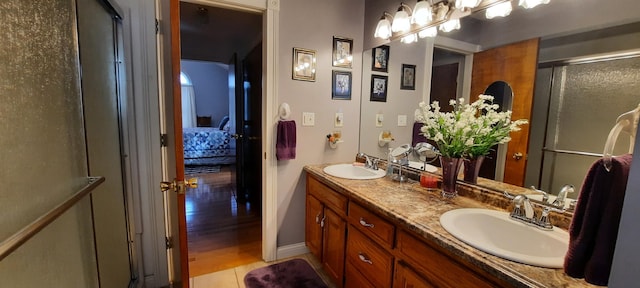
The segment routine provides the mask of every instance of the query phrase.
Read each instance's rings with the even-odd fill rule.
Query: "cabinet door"
[[[338,287],[342,287],[343,281],[345,256],[346,226],[346,222],[330,209],[325,208],[324,212],[325,216],[323,242],[322,261],[324,270],[332,279]]]
[[[421,277],[415,272],[411,269],[406,266],[402,263],[398,262],[396,266],[396,270],[394,276],[394,283],[393,288],[427,288],[436,287]]]
[[[321,202],[311,195],[307,195],[306,201],[306,205],[305,238],[306,244],[312,254],[316,256],[322,262],[322,236],[323,229],[321,226],[321,222],[323,222],[323,206]]]

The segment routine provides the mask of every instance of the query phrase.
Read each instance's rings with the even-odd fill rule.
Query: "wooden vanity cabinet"
[[[323,270],[331,277],[333,282],[339,287],[343,287],[345,256],[346,234],[346,225],[347,197],[338,193],[309,175],[307,181],[305,232],[305,241],[310,250],[321,262],[323,266]]]
[[[324,270],[338,287],[383,287],[404,288],[443,287],[507,287],[505,283],[485,273],[442,248],[413,233],[403,229],[401,225],[381,216],[346,196],[335,191],[312,176],[307,174],[306,212],[306,228],[305,241],[311,252],[322,262]]]

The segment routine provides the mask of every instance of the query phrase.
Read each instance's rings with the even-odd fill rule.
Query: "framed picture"
[[[385,102],[387,97],[387,92],[388,76],[378,75],[371,75],[371,90],[370,101]]]
[[[316,51],[307,49],[293,47],[293,51],[292,74],[292,79],[295,80],[310,81],[314,82],[316,77]]]
[[[352,73],[351,72],[345,71],[339,71],[333,70],[332,77],[332,99],[349,100],[351,99]]]
[[[352,68],[352,62],[353,58],[352,54],[353,46],[353,39],[336,37],[333,37],[333,66],[336,67]]]
[[[401,86],[400,89],[405,90],[415,90],[415,75],[416,65],[404,64],[402,64],[401,82]]]
[[[384,72],[388,72],[389,54],[390,47],[386,45],[382,45],[380,46],[372,49],[372,70],[375,71]]]

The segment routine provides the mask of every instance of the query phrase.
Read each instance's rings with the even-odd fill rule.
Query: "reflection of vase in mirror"
[[[504,166],[507,144],[497,145],[493,146],[488,155],[485,156],[479,171],[478,176],[489,179],[501,180],[504,170]],[[511,110],[514,95],[510,86],[507,82],[501,81],[495,81],[485,89],[484,94],[494,96],[494,103],[499,105],[498,112],[509,110]]]

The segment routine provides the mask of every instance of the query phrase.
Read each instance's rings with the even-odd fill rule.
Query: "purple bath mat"
[[[250,271],[244,278],[244,282],[247,288],[327,288],[327,286],[317,274],[313,268],[303,259],[293,259],[287,261],[260,268]]]

